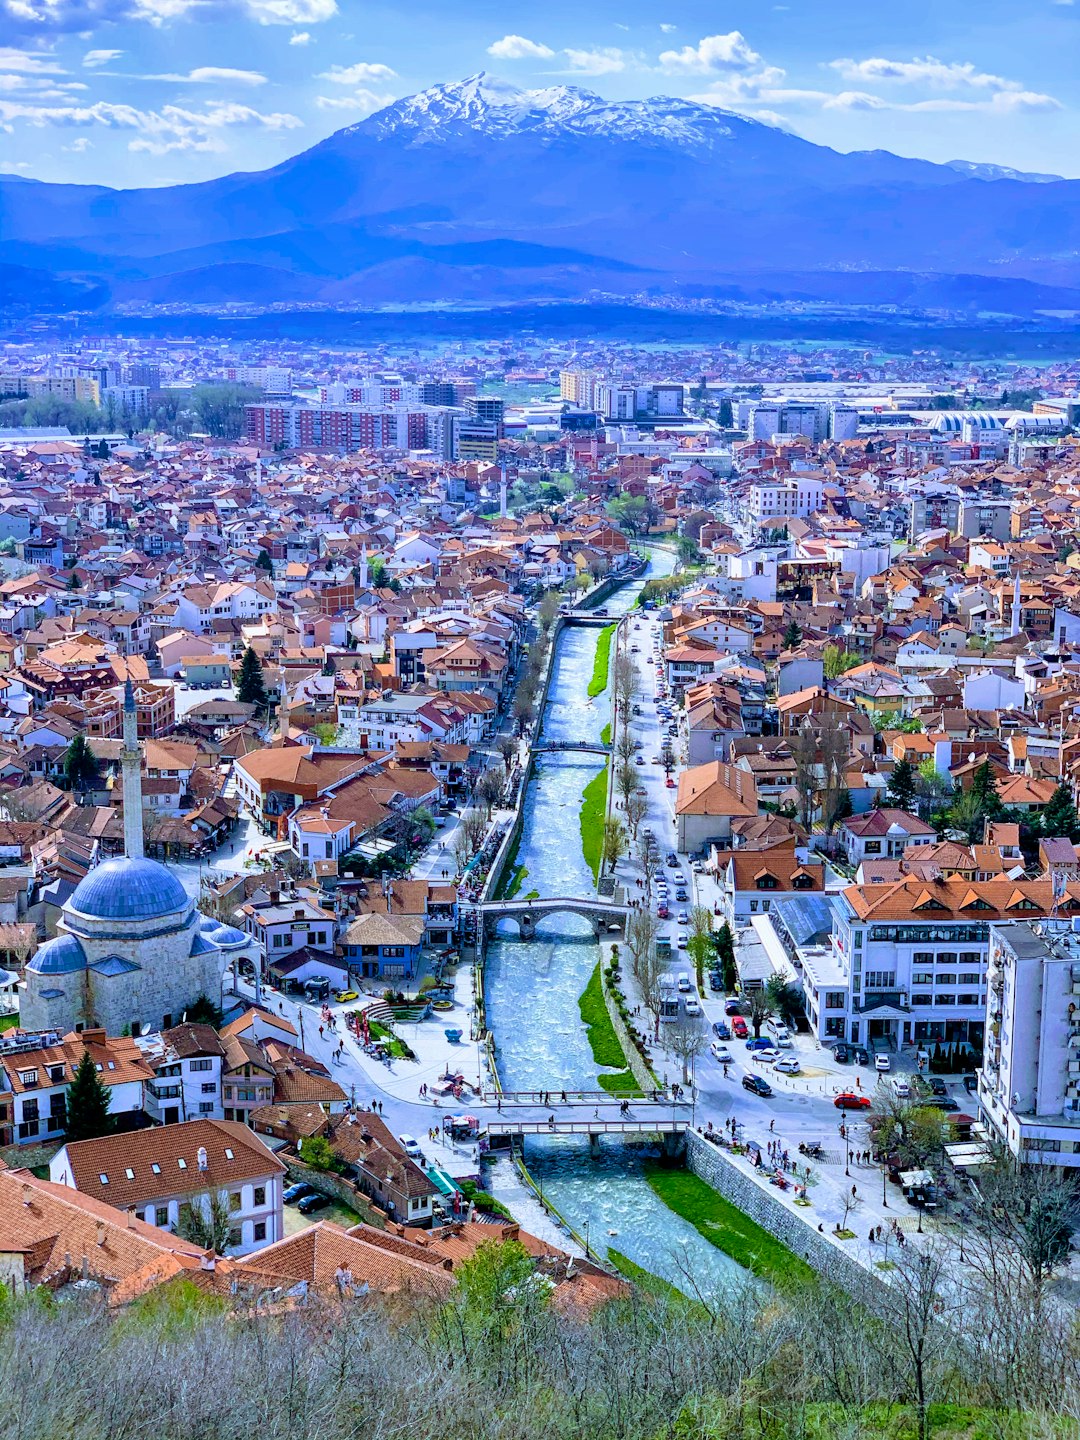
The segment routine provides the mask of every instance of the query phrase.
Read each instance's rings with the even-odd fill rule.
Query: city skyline
[[[958,4],[948,14],[898,13],[887,25],[848,1],[757,8],[735,3],[721,15],[700,4],[679,4],[663,15],[641,6],[582,17],[554,6],[538,16],[522,8],[472,4],[465,13],[414,9],[407,29],[389,6],[360,11],[345,0],[115,0],[1,0],[6,45],[0,48],[0,121],[8,131],[0,171],[28,178],[132,186],[170,184],[270,166],[405,95],[484,69],[524,89],[574,84],[616,100],[673,94],[752,116],[838,150],[883,149],[938,161],[960,159],[1070,176],[1080,173],[1071,144],[1076,85],[1069,64],[1077,19],[1074,5],[1047,1],[1018,16],[1000,5]]]

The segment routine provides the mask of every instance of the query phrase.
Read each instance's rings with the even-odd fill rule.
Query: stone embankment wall
[[[883,1298],[884,1280],[870,1272],[841,1248],[846,1242],[830,1239],[787,1207],[781,1199],[742,1171],[729,1155],[692,1130],[686,1137],[686,1163],[688,1168],[794,1253],[805,1260],[818,1274],[864,1304],[872,1305]]]

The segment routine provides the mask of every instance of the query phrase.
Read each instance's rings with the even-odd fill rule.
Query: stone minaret
[[[1010,635],[1014,637],[1021,633],[1021,596],[1020,573],[1018,569],[1014,576],[1014,588],[1011,613]]]
[[[283,746],[288,744],[290,729],[289,701],[283,664],[279,672],[278,730],[279,743]]]
[[[366,590],[369,586],[369,570],[368,551],[366,542],[363,542],[362,551],[360,562],[358,568],[359,574],[358,585],[361,590]]]
[[[507,519],[507,483],[506,470],[505,465],[501,468],[499,498],[500,508],[500,518]]]
[[[129,678],[124,686],[122,768],[125,858],[140,859],[144,856],[143,826],[143,802],[141,778],[141,761],[137,733],[137,712],[132,682]]]

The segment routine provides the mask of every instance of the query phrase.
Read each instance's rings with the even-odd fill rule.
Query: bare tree
[[[646,797],[635,792],[627,799],[625,807],[626,818],[633,839],[636,843],[640,826],[649,811]]]
[[[625,804],[638,787],[639,782],[635,767],[627,762],[619,765],[615,778],[616,788]]]
[[[507,735],[500,735],[496,743],[496,748],[503,761],[506,772],[509,773],[518,755],[519,745],[517,738]]]
[[[822,814],[827,831],[831,831],[840,814],[846,789],[846,768],[851,756],[851,741],[846,719],[838,712],[825,712],[819,718],[818,737],[823,783],[821,802]]]
[[[918,1440],[929,1440],[929,1405],[943,1394],[959,1359],[959,1331],[947,1322],[952,1306],[947,1247],[934,1243],[925,1249],[905,1246],[894,1252],[890,1283],[882,1298],[883,1326],[867,1327],[867,1334],[884,1367],[883,1373],[895,1372],[903,1399],[914,1408]]]
[[[474,799],[484,807],[489,820],[493,809],[502,798],[505,781],[505,777],[499,771],[497,767],[489,767],[482,772],[474,787]]]
[[[621,647],[614,666],[614,692],[616,700],[625,722],[630,713],[637,684],[636,668],[630,656],[625,652],[625,648]]]
[[[627,852],[627,830],[622,821],[616,817],[607,817],[604,822],[601,855],[601,874],[608,868],[614,868],[617,863]]]
[[[754,1030],[754,1036],[759,1038],[762,1025],[774,1014],[771,998],[764,987],[759,987],[746,992],[745,997],[749,1007],[749,1017]]]
[[[617,759],[623,765],[629,765],[633,760],[636,749],[636,743],[627,726],[623,724],[619,729],[614,746],[614,753]]]
[[[800,820],[805,829],[810,829],[814,810],[814,799],[818,787],[817,742],[809,720],[804,720],[803,724],[788,742],[795,769],[795,787],[798,793]]]
[[[182,1238],[220,1255],[225,1253],[233,1225],[233,1220],[228,1193],[220,1189],[213,1189],[193,1197],[190,1202],[185,1202],[179,1207],[177,1233]]]
[[[709,1042],[709,1033],[702,1018],[689,1015],[683,1009],[665,1030],[665,1043],[682,1067],[682,1079],[684,1083],[689,1082],[691,1066],[705,1050]]]
[[[462,814],[459,824],[459,831],[464,837],[469,845],[468,853],[470,857],[482,844],[487,832],[487,821],[482,813],[474,808],[469,808]]]

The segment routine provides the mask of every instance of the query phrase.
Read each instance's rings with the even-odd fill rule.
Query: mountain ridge
[[[193,289],[249,302],[280,287],[284,298],[363,297],[366,274],[382,300],[413,299],[416,285],[446,289],[427,298],[477,299],[486,283],[498,294],[535,298],[724,285],[734,276],[861,272],[983,277],[1071,291],[1080,285],[1080,182],[961,160],[940,164],[879,151],[837,152],[762,121],[675,96],[618,102],[569,84],[528,91],[483,73],[404,97],[264,171],[239,172],[183,186],[124,189],[0,178],[0,264],[37,270],[54,282],[49,293],[100,293],[108,303],[176,303],[188,274]],[[967,308],[979,306],[978,286],[952,284]],[[987,294],[1022,294],[987,282]],[[893,287],[898,297],[913,288],[899,277]]]

